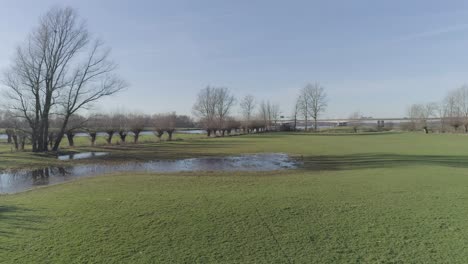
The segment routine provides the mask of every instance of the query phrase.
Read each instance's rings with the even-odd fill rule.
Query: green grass
[[[116,174],[84,179],[13,195],[0,196],[0,262],[15,263],[351,263],[465,263],[468,258],[468,142],[468,136],[406,133],[399,134],[389,133],[348,135],[327,135],[274,133],[269,134],[210,139],[191,139],[173,142],[100,146],[95,149],[108,150],[113,154],[100,162],[118,161],[127,155],[139,160],[263,152],[286,152],[304,161],[304,167],[298,170],[270,172],[147,174]],[[46,156],[38,160],[50,160]],[[30,155],[24,153],[10,155]]]

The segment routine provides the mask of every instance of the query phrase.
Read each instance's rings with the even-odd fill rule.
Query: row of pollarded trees
[[[245,133],[269,131],[276,127],[276,123],[280,118],[280,109],[278,104],[274,104],[268,101],[263,101],[259,104],[253,96],[248,95],[241,99],[239,105],[241,112],[241,119],[236,119],[233,115],[233,110],[237,103],[236,99],[228,88],[222,87],[213,87],[209,86],[199,92],[195,103],[193,107],[193,112],[199,121],[199,126],[206,130],[208,136],[216,135],[218,134],[222,136],[232,133],[232,131],[242,131]]]
[[[90,139],[91,145],[95,145],[97,137],[99,133],[104,134],[107,143],[111,145],[113,137],[118,136],[121,143],[126,143],[128,134],[133,135],[133,142],[137,143],[142,131],[153,131],[156,136],[160,139],[164,133],[168,133],[168,140],[172,140],[172,135],[176,128],[190,128],[194,127],[194,123],[189,116],[178,115],[174,112],[169,113],[149,115],[135,113],[123,114],[125,113],[103,114],[92,114],[86,117],[77,114],[70,116],[64,131],[64,136],[59,133],[62,122],[61,117],[55,116],[50,119],[50,126],[47,141],[48,146],[53,146],[57,142],[62,140],[57,137],[61,136],[67,139],[69,146],[74,146],[74,140],[77,133],[87,133]],[[20,117],[13,116],[13,112],[0,113],[0,128],[4,129],[7,136],[8,143],[13,143],[16,149],[24,149],[25,144],[32,144],[32,132],[27,123]]]
[[[407,111],[409,122],[406,123],[403,128],[409,130],[422,130],[428,133],[430,128],[429,118],[433,118],[439,121],[439,126],[431,128],[440,130],[442,133],[451,130],[458,131],[461,126],[464,132],[468,133],[468,86],[464,85],[457,89],[448,92],[445,98],[439,103],[414,104],[409,107]]]

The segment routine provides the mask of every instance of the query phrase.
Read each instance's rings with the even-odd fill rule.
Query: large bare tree
[[[47,151],[49,140],[49,120],[52,114],[63,116],[52,150],[57,150],[65,133],[69,119],[74,114],[105,96],[111,95],[125,88],[125,83],[115,75],[116,64],[109,60],[109,50],[104,47],[103,42],[92,38],[84,21],[80,20],[75,9],[68,8],[53,8],[40,18],[38,27],[29,35],[24,45],[18,47],[11,67],[5,74],[4,83],[7,88],[7,97],[10,104],[9,108],[13,110],[16,115],[26,120],[32,131],[31,139],[33,151]]]
[[[407,115],[408,115],[410,122],[410,129],[412,130],[423,129],[426,134],[429,133],[429,128],[428,119],[435,115],[436,110],[437,108],[437,104],[433,103],[429,103],[425,104],[414,104],[409,107]]]
[[[308,84],[305,88],[306,99],[308,102],[308,110],[310,115],[314,121],[314,131],[317,131],[318,127],[318,123],[317,121],[320,115],[326,110],[327,104],[327,96],[325,90],[325,88],[318,83]]]
[[[193,107],[193,112],[200,120],[203,126],[207,131],[208,136],[210,136],[212,132],[216,132],[224,127],[224,123],[227,119],[234,105],[235,101],[235,97],[233,96],[228,88],[220,87],[211,87],[209,86],[199,92],[197,100]]]
[[[245,122],[250,122],[255,109],[255,98],[251,95],[246,95],[240,102],[240,106],[242,115]]]

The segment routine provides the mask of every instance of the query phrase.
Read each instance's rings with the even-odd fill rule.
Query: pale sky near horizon
[[[30,31],[37,25],[38,17],[54,6],[70,6],[77,9],[81,17],[87,20],[90,32],[104,40],[112,49],[112,58],[120,65],[119,74],[131,85],[125,92],[103,101],[96,107],[108,111],[120,110],[152,113],[171,111],[189,115],[198,91],[208,85],[229,87],[238,98],[250,93],[259,100],[266,99],[280,104],[283,114],[289,115],[299,89],[309,82],[319,82],[326,88],[329,98],[329,106],[324,117],[343,118],[358,110],[366,116],[383,117],[403,116],[409,104],[440,101],[447,92],[468,82],[468,1],[403,0],[389,1],[360,0],[356,1],[274,1],[270,0],[212,1],[152,1],[108,0],[98,1],[84,0],[78,1],[30,0],[0,1],[0,70],[8,67],[16,46],[22,43]]]

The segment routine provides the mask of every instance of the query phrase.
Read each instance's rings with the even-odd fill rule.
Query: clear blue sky
[[[23,41],[28,33],[36,24],[39,16],[53,5],[67,5],[77,8],[80,15],[88,21],[90,31],[104,40],[113,49],[113,57],[120,65],[119,73],[131,84],[128,90],[100,104],[101,109],[154,112],[173,111],[189,114],[198,91],[208,85],[229,87],[239,97],[251,93],[257,98],[280,103],[284,113],[289,115],[298,90],[308,82],[318,81],[326,87],[330,99],[326,117],[346,117],[352,112],[358,110],[369,116],[402,116],[409,104],[441,100],[448,91],[468,82],[468,1],[463,1],[405,0],[387,1],[274,1],[270,0],[254,1],[176,1],[89,1],[18,0],[14,1],[2,1],[0,11],[0,68],[6,67],[14,52],[15,46]]]

